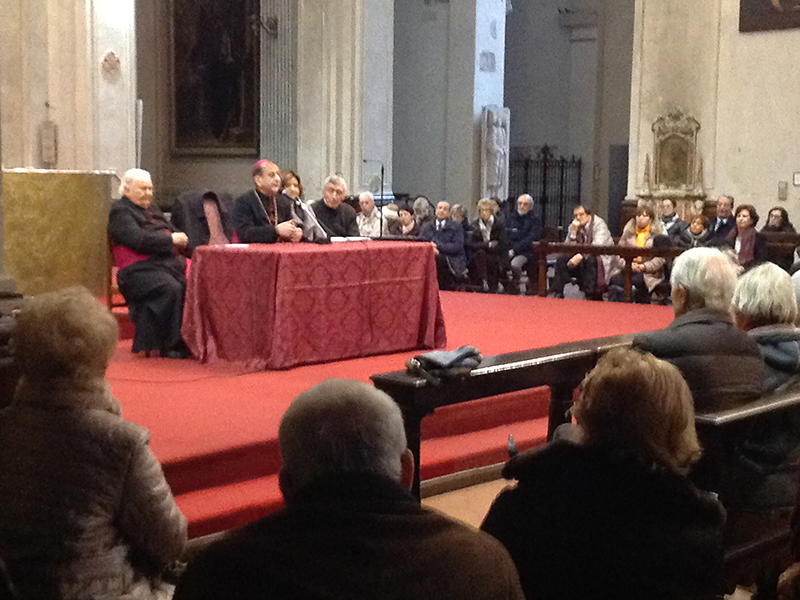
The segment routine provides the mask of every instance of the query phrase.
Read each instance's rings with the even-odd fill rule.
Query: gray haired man
[[[190,564],[175,593],[175,600],[235,597],[240,599],[281,598],[326,599],[330,598],[455,599],[523,599],[517,573],[504,547],[492,538],[430,510],[423,509],[408,491],[414,475],[413,456],[408,451],[401,412],[391,398],[366,383],[348,380],[326,380],[297,397],[282,419],[279,435],[283,465],[279,480],[287,507],[240,530],[211,547]]]

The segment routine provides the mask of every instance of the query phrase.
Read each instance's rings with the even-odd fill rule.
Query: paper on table
[[[361,241],[368,241],[372,239],[365,236],[331,236],[330,241],[333,242]]]

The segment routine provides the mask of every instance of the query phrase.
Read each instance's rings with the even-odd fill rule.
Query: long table
[[[444,346],[447,340],[439,294],[434,253],[432,244],[394,241],[360,241],[335,243],[323,246],[311,244],[260,244],[199,247],[193,255],[187,290],[183,321],[183,336],[194,356],[202,362],[242,362],[256,369],[276,369],[416,349],[430,349]]]

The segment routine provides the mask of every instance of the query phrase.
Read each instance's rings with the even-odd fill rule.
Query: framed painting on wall
[[[747,32],[783,29],[800,27],[800,0],[740,0],[740,9],[739,32]]]
[[[173,153],[184,155],[257,155],[259,148],[259,100],[260,96],[259,73],[259,0],[171,0],[171,59],[172,95],[171,128]]]

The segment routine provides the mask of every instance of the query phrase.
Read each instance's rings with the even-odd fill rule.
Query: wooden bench
[[[538,386],[549,386],[551,390],[551,403],[548,427],[548,440],[557,426],[570,421],[569,411],[575,389],[604,353],[613,348],[630,346],[634,335],[630,334],[563,344],[541,349],[484,357],[480,366],[463,376],[440,380],[437,384],[421,376],[402,371],[373,375],[371,379],[377,387],[393,397],[403,411],[409,447],[414,453],[416,468],[413,492],[419,498],[420,427],[422,419],[440,407]],[[729,486],[733,483],[737,448],[753,420],[763,415],[782,412],[800,406],[800,390],[778,394],[770,394],[737,407],[724,410],[697,412],[695,420],[699,438],[704,449],[702,464],[707,474],[704,482],[708,488],[718,493],[725,505],[733,493]],[[788,525],[754,539],[730,540],[726,547],[725,558],[726,579],[729,593],[738,582],[750,583],[765,567],[788,566],[790,535]]]
[[[533,255],[538,264],[538,288],[539,296],[547,296],[547,256],[555,254],[565,254],[572,255],[576,254],[600,256],[604,255],[619,256],[625,261],[624,274],[624,297],[626,302],[632,302],[632,268],[633,260],[637,257],[649,258],[657,256],[667,259],[672,259],[680,255],[686,249],[673,247],[663,248],[643,248],[613,245],[598,246],[592,245],[542,241],[533,243]],[[776,263],[783,254],[794,251],[800,244],[800,234],[784,233],[767,233],[767,259]]]
[[[566,419],[565,414],[572,403],[573,392],[588,371],[592,369],[602,354],[613,348],[630,346],[634,334],[621,335],[562,344],[546,348],[484,357],[479,367],[460,377],[445,379],[438,385],[421,376],[402,371],[373,375],[371,379],[376,387],[386,392],[397,402],[403,412],[409,448],[414,452],[416,469],[413,492],[419,498],[420,428],[422,419],[440,407],[534,387],[547,386],[551,388],[551,400],[548,439],[552,436],[552,430]]]
[[[651,258],[657,256],[667,259],[675,258],[685,250],[681,248],[643,248],[627,246],[611,245],[600,246],[583,244],[536,242],[533,246],[533,253],[539,265],[539,281],[538,285],[539,295],[543,297],[547,295],[547,256],[553,254],[567,254],[571,256],[576,254],[600,256],[605,255],[619,256],[625,261],[624,272],[624,297],[626,302],[632,302],[632,264],[636,257]]]

